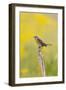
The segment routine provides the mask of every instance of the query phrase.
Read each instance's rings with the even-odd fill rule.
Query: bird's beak
[[[35,38],[35,37],[36,36],[32,37]]]

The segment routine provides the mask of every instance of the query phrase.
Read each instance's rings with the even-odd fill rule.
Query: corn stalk
[[[41,47],[38,47],[38,58],[41,69],[42,75],[43,76],[47,75],[45,73],[45,63],[43,57],[41,50]]]

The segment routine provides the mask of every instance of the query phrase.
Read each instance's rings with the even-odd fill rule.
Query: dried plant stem
[[[38,47],[38,58],[39,56],[38,60],[39,58],[39,63],[41,68],[42,74],[42,76],[45,76],[45,65],[42,54],[41,49],[42,48]]]

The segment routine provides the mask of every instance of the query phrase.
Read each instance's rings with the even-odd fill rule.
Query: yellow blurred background
[[[50,46],[42,48],[42,52],[44,60],[45,60],[46,72],[46,76],[53,76],[57,75],[58,70],[57,69],[58,65],[57,60],[58,62],[57,56],[58,58],[58,51],[57,47],[58,41],[57,39],[58,35],[57,36],[58,32],[58,18],[57,14],[49,13],[42,13],[26,12],[20,12],[20,75],[21,79],[23,77],[40,77],[42,76],[40,66],[38,62],[38,53],[37,48],[38,46],[34,38],[34,36],[39,36],[44,42],[49,44],[49,43],[53,45],[51,46]]]

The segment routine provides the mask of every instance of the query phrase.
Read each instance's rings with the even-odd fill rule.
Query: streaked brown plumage
[[[45,47],[49,45],[50,45],[52,44],[47,44],[42,41],[38,36],[34,36],[34,37],[37,42],[40,48],[41,47],[45,46]]]

